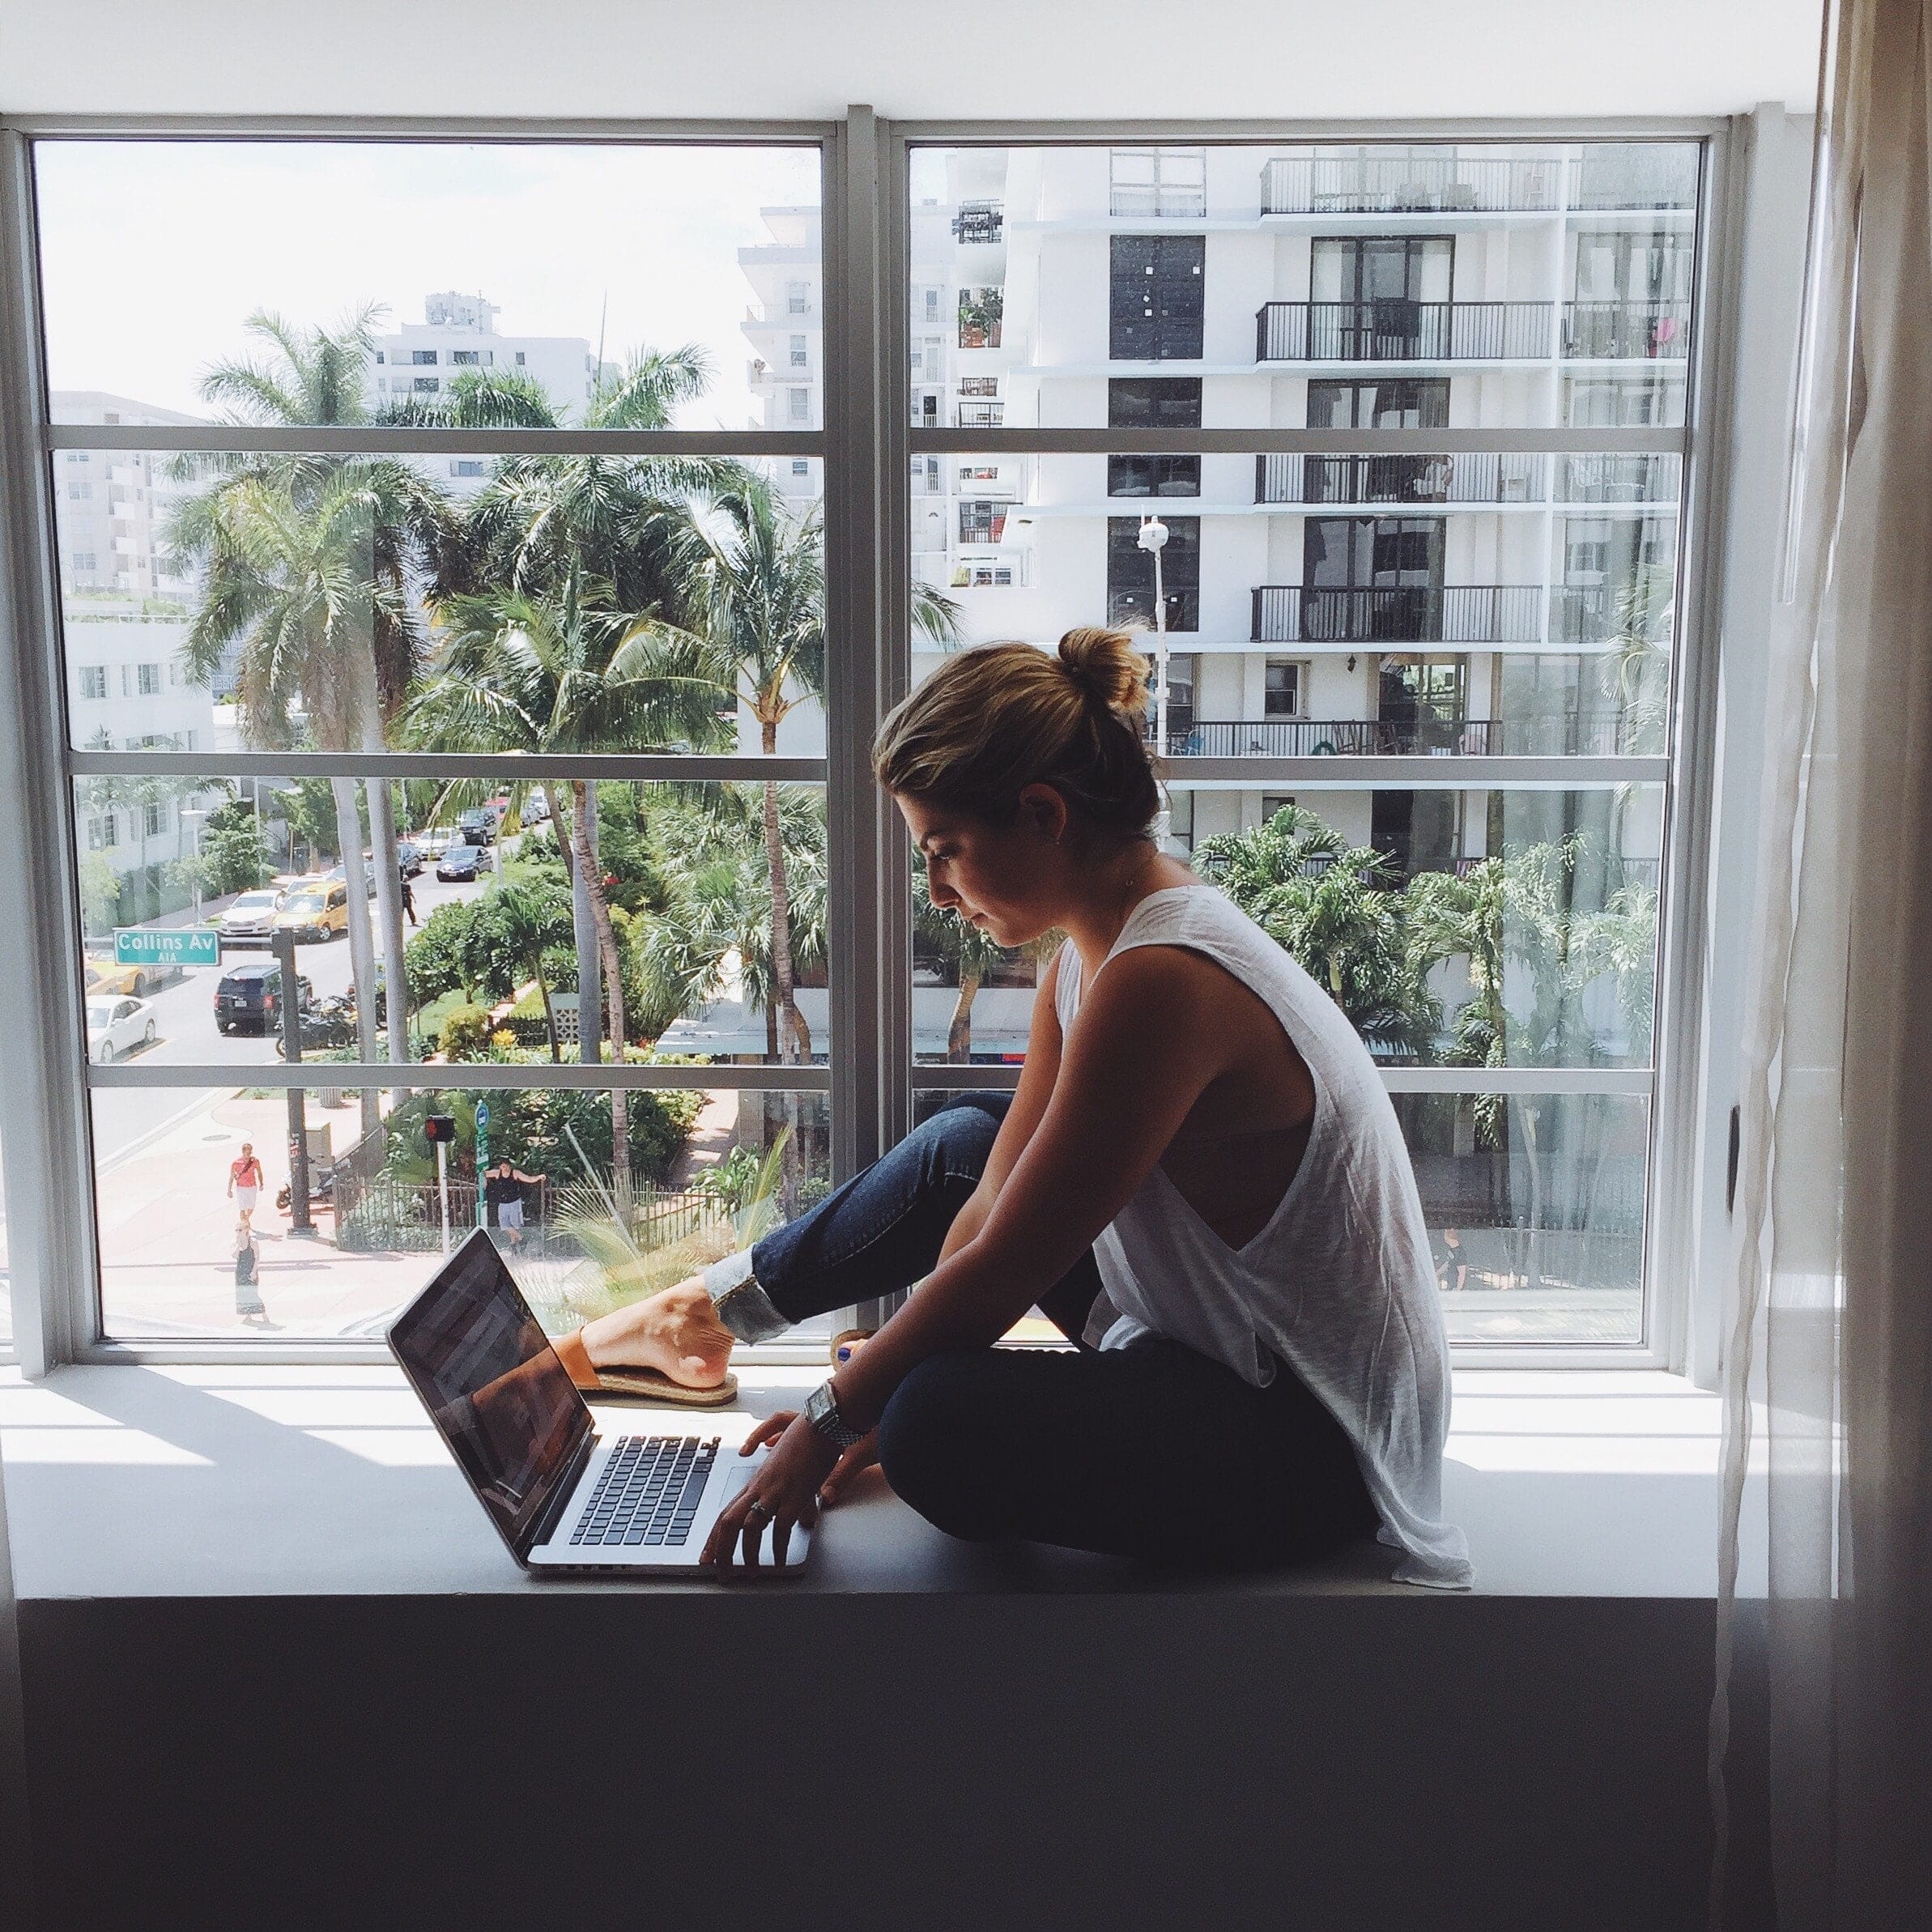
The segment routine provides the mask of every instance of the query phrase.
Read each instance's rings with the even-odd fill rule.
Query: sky
[[[47,141],[36,147],[49,387],[105,389],[160,407],[206,415],[196,383],[208,364],[250,352],[242,321],[256,308],[271,308],[303,326],[334,321],[362,302],[385,304],[388,327],[422,320],[424,296],[449,288],[482,295],[497,305],[503,334],[583,337],[615,361],[636,347],[700,343],[711,352],[717,374],[709,395],[684,411],[679,428],[745,428],[754,406],[744,379],[751,348],[738,330],[753,292],[735,259],[740,246],[771,241],[760,207],[819,204],[819,155],[811,148],[411,143]]]

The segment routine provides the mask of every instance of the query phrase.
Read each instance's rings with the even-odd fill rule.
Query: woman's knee
[[[951,1104],[930,1116],[909,1134],[936,1177],[979,1177],[984,1171],[1003,1117],[1003,1108],[996,1111],[976,1103]]]
[[[986,1474],[972,1446],[984,1427],[983,1377],[977,1371],[986,1351],[969,1351],[930,1357],[909,1372],[891,1398],[879,1423],[877,1444],[882,1470],[896,1494],[938,1527],[955,1536],[975,1540],[998,1533],[987,1517]]]

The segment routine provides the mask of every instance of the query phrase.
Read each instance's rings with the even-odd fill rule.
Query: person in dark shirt
[[[487,1207],[494,1211],[495,1225],[507,1232],[511,1248],[521,1247],[524,1225],[523,1185],[536,1184],[539,1177],[517,1169],[506,1156],[485,1171],[484,1198]]]

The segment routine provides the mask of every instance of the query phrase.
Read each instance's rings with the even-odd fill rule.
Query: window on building
[[[69,483],[67,496],[73,500],[87,500],[92,497],[92,487],[90,481],[83,480]]]
[[[1153,216],[1198,219],[1205,214],[1206,150],[1200,147],[1128,147],[1110,151],[1110,212],[1116,217]]]
[[[1155,628],[1155,565],[1152,553],[1139,547],[1139,517],[1110,517],[1108,521],[1107,581],[1109,623]],[[1168,631],[1193,633],[1200,628],[1201,518],[1164,517],[1169,538],[1161,554],[1161,586]]]
[[[1271,657],[1266,660],[1265,673],[1264,716],[1270,717],[1293,717],[1301,716],[1304,683],[1302,663],[1293,660]]]
[[[111,811],[103,814],[99,821],[100,828],[100,846],[104,849],[117,848],[119,843],[118,813]]]
[[[385,364],[385,352],[379,347],[374,353],[374,361],[377,365],[381,366]]]
[[[92,700],[104,700],[108,695],[107,668],[102,666],[83,666],[79,668],[79,694],[82,699]]]
[[[91,575],[97,570],[96,553],[88,551],[73,553],[72,567],[78,574]]]
[[[480,459],[457,458],[451,462],[451,474],[457,479],[472,479],[481,478],[487,474],[487,464]]]
[[[143,828],[145,836],[151,838],[161,836],[167,828],[168,809],[164,803],[151,802],[143,806]]]
[[[440,392],[440,379],[433,377],[418,377],[413,379],[413,390],[418,394],[435,394]]]
[[[526,367],[527,362],[526,351],[521,350],[514,351],[515,365],[518,367]]]
[[[412,351],[411,359],[413,364],[419,367],[436,365],[439,359],[438,351],[433,349],[416,349]]]
[[[786,283],[786,307],[788,314],[800,315],[806,313],[809,309],[809,292],[807,283],[799,280],[792,280]]]
[[[790,462],[790,473],[794,478],[802,479],[808,477],[810,473],[810,459],[795,458]]]
[[[480,355],[479,351],[473,350],[455,350],[451,352],[450,360],[453,365],[468,367],[480,367]]]
[[[153,662],[143,662],[138,667],[137,687],[139,696],[159,696],[163,687],[162,665]]]
[[[803,388],[793,388],[788,390],[788,416],[790,422],[796,424],[805,424],[810,419],[810,390]]]
[[[807,338],[802,334],[792,334],[789,338],[789,365],[795,368],[804,368],[808,363]]]
[[[1130,429],[1199,428],[1202,425],[1202,382],[1200,378],[1114,378],[1108,384],[1109,427]],[[1197,455],[1109,456],[1108,490],[1110,496],[1194,496],[1201,493],[1201,460]]]
[[[1117,360],[1198,360],[1202,355],[1205,315],[1205,238],[1201,236],[1113,236],[1110,239],[1109,356]]]

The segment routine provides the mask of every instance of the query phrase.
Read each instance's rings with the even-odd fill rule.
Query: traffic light
[[[431,1115],[425,1117],[424,1130],[426,1138],[432,1143],[454,1142],[456,1136],[456,1122],[453,1117],[444,1115]]]

